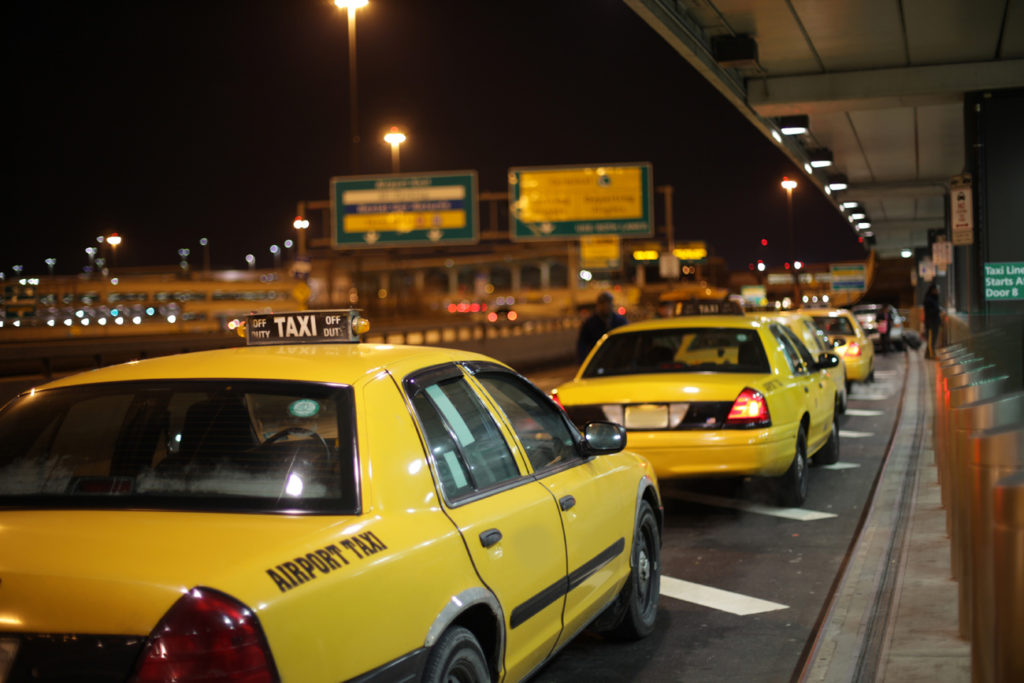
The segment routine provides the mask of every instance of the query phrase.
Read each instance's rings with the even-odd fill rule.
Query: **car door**
[[[560,645],[570,639],[613,598],[629,570],[629,556],[639,483],[628,479],[628,470],[617,466],[613,456],[583,458],[578,445],[579,434],[560,408],[539,390],[522,378],[497,366],[478,366],[474,375],[503,413],[536,477],[549,491],[558,504],[566,539],[568,586]]]
[[[566,577],[565,544],[559,510],[548,490],[537,482],[514,453],[498,421],[459,367],[450,364],[407,378],[404,383],[423,435],[446,513],[459,530],[480,577],[502,605],[506,632],[504,663],[508,680],[519,680],[538,666],[552,651],[561,633]],[[423,571],[444,571],[441,566]]]
[[[796,385],[802,389],[803,397],[798,399],[799,394],[792,398],[800,405],[806,407],[810,417],[810,424],[808,434],[808,454],[814,453],[831,431],[831,412],[834,401],[834,395],[831,391],[832,383],[823,370],[817,369],[814,358],[792,331],[782,325],[771,325],[772,332],[782,345],[792,371]]]

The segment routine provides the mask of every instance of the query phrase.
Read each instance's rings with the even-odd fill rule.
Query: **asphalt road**
[[[841,456],[837,465],[811,467],[808,499],[801,509],[779,509],[770,503],[767,482],[751,479],[738,484],[722,480],[661,481],[666,518],[662,555],[662,596],[655,634],[641,641],[629,643],[610,641],[588,631],[580,635],[532,679],[541,683],[622,681],[759,682],[790,681],[799,674],[869,501],[896,424],[907,366],[903,352],[877,357],[874,383],[854,384],[847,413],[840,419]],[[573,367],[532,374],[530,378],[546,390],[572,375]]]

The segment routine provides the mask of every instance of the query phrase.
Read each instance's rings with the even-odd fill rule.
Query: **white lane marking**
[[[867,417],[880,416],[884,414],[884,411],[876,410],[858,409],[854,409],[848,408],[845,412],[846,415]]]
[[[753,513],[799,521],[813,521],[835,517],[836,514],[817,511],[800,508],[782,508],[764,505],[747,501],[683,491],[671,491],[663,494],[671,498],[713,506],[731,508]]]
[[[867,438],[875,435],[874,433],[868,432],[864,432],[848,430],[840,430],[839,434],[841,438],[850,438],[854,439],[861,438]]]
[[[899,371],[895,370],[875,370],[875,377],[890,377],[897,376],[903,374]]]
[[[785,605],[674,578],[663,575],[660,580],[660,593],[665,596],[742,616],[790,608]]]
[[[861,393],[853,393],[848,398],[849,400],[864,401],[879,401],[888,400],[892,394],[871,393],[859,394]]]
[[[819,469],[834,470],[839,470],[859,468],[861,465],[856,463],[840,462],[835,464],[825,465],[819,466]]]

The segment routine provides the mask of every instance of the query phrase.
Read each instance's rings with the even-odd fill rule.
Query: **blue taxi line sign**
[[[338,309],[336,310],[317,310],[260,314],[252,314],[246,318],[246,337],[247,345],[267,345],[358,342],[360,334],[369,330],[369,323],[359,315],[360,311],[356,309]]]
[[[457,171],[445,173],[413,174],[394,174],[382,176],[349,176],[331,178],[330,197],[332,217],[332,243],[335,248],[370,248],[449,244],[476,244],[479,240],[477,197],[477,176],[475,171]]]

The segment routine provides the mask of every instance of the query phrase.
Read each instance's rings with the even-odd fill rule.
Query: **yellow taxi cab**
[[[817,326],[814,321],[806,312],[798,310],[787,310],[789,311],[770,312],[758,314],[770,320],[776,320],[786,326],[797,335],[811,353],[818,354],[835,352],[834,348],[826,336]],[[848,396],[845,363],[839,363],[835,367],[827,369],[837,389],[836,413],[843,414],[848,406]]]
[[[0,680],[245,681],[516,681],[526,677],[588,625],[631,639],[652,632],[659,598],[661,505],[656,476],[644,458],[622,450],[627,436],[621,426],[598,420],[578,430],[550,398],[507,366],[479,354],[448,349],[355,343],[366,322],[348,310],[252,315],[246,327],[248,346],[144,360],[64,378],[19,395],[0,414]]]
[[[873,379],[875,354],[873,343],[852,312],[846,309],[807,309],[807,313],[811,316],[817,326],[829,339],[833,345],[835,353],[842,358],[846,369],[848,391],[850,382],[866,382]]]
[[[726,301],[711,312],[709,301],[681,307],[684,313],[712,313],[646,321],[612,329],[594,348],[573,379],[552,391],[576,425],[603,419],[624,425],[629,435],[630,449],[648,458],[660,479],[693,476],[763,476],[775,478],[778,504],[791,507],[802,505],[807,495],[807,459],[831,464],[839,458],[839,437],[835,411],[835,386],[827,371],[840,362],[833,353],[812,354],[788,328],[777,322],[744,316],[741,309]]]

